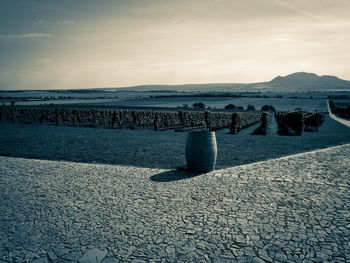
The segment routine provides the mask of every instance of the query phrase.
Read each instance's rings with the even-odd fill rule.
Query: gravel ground
[[[350,262],[350,144],[322,150],[219,170],[206,174],[199,175],[171,170],[92,164],[0,157],[0,262],[101,262],[105,263],[116,262]]]
[[[0,123],[0,155],[6,156],[53,160],[61,160],[92,163],[118,164],[154,168],[174,168],[185,164],[185,146],[187,133],[170,131],[134,130],[119,130],[92,128],[68,127],[49,125],[28,125]],[[246,129],[235,135],[228,134],[228,130],[223,130],[216,133],[218,149],[217,168],[223,168],[260,161],[312,150],[325,148],[330,146],[339,145],[350,142],[350,129],[327,116],[326,120],[319,132],[313,133],[304,132],[302,136],[290,137],[276,135],[276,124],[273,123],[272,132],[266,136],[253,136],[249,133],[257,126]]]

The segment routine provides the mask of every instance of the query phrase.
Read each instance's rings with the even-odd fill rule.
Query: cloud
[[[320,17],[304,9],[296,7],[296,6],[281,0],[275,0],[275,4],[276,3],[280,5],[288,8],[297,12],[301,14],[309,17],[317,21],[322,21],[324,20]]]
[[[32,38],[36,38],[51,37],[51,34],[47,33],[29,33],[25,34],[6,34],[0,35],[0,39],[21,39]]]

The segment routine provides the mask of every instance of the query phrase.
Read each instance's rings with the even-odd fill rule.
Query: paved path
[[[77,262],[222,262],[328,262],[350,262],[350,144],[317,151],[215,171],[211,173],[197,176],[183,172],[156,169],[50,161],[0,157],[0,262]]]
[[[343,118],[341,118],[332,113],[331,108],[330,110],[329,100],[327,100],[327,104],[329,116],[333,119],[340,123],[341,123],[346,126],[349,127],[350,127],[350,120],[347,120]]]

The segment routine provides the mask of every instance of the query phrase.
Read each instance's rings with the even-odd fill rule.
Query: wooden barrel
[[[187,167],[190,171],[201,172],[208,172],[214,170],[216,162],[217,154],[217,148],[215,132],[211,131],[192,131],[188,133],[186,145],[186,155]]]

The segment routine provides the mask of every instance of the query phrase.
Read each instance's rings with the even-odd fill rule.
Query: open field
[[[186,133],[178,133],[171,130],[167,131],[139,130],[121,130],[57,126],[53,125],[31,125],[0,123],[0,155],[7,156],[54,160],[59,160],[129,165],[144,167],[161,168],[174,168],[185,164],[185,151]],[[326,116],[326,120],[318,132],[312,133],[304,132],[302,136],[289,137],[276,135],[276,125],[273,121],[271,133],[266,136],[253,136],[249,134],[256,126],[246,129],[235,135],[228,134],[228,130],[221,130],[216,133],[218,148],[217,168],[222,168],[260,161],[297,153],[339,145],[350,142],[350,129]]]
[[[223,108],[228,104],[233,104],[246,108],[249,104],[253,105],[258,109],[267,104],[272,105],[279,111],[286,110],[293,110],[296,108],[301,108],[308,111],[327,111],[326,100],[328,96],[349,97],[350,92],[306,92],[302,93],[284,92],[226,92],[203,91],[201,92],[193,90],[179,91],[173,90],[165,91],[155,90],[133,91],[116,89],[107,91],[101,90],[84,90],[38,91],[0,92],[0,101],[6,105],[10,105],[10,101],[16,101],[16,105],[33,105],[54,104],[58,105],[81,104],[87,104],[111,106],[132,106],[155,107],[181,107],[185,104],[190,106],[194,103],[202,101],[207,107],[216,108]],[[231,96],[241,96],[236,98]],[[207,94],[212,97],[206,97]]]
[[[49,105],[47,104],[64,105],[69,106],[70,104],[81,105],[87,104],[94,106],[103,106],[107,107],[120,106],[135,107],[133,106],[142,107],[167,107],[171,108],[178,107],[182,107],[186,104],[190,106],[195,103],[202,102],[204,103],[206,107],[217,108],[217,109],[222,108],[229,104],[233,104],[237,106],[241,106],[246,109],[248,105],[253,105],[256,109],[260,110],[263,105],[271,105],[275,107],[277,111],[293,110],[297,108],[301,108],[307,111],[312,111],[317,110],[323,112],[327,111],[326,99],[306,99],[284,98],[241,98],[219,97],[192,97],[154,98],[145,97],[141,98],[133,98],[117,99],[113,98],[95,99],[69,99],[61,100],[39,101],[24,101],[16,102],[16,105],[26,106],[35,105]],[[9,105],[9,102],[4,105]]]
[[[310,111],[318,110],[326,113],[327,109],[326,99],[306,99],[284,98],[248,98],[202,97],[180,97],[178,98],[145,98],[125,100],[124,101],[106,102],[102,104],[113,106],[136,106],[159,107],[180,107],[186,104],[190,106],[194,103],[199,102],[203,102],[207,107],[218,108],[223,108],[229,104],[233,104],[237,106],[241,106],[246,109],[248,105],[252,104],[255,108],[260,110],[263,105],[272,105],[279,111],[289,110],[293,110],[297,108],[302,108],[303,110]]]

